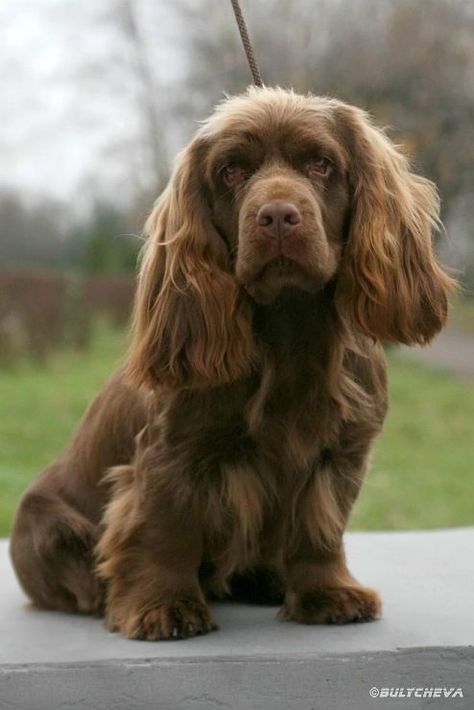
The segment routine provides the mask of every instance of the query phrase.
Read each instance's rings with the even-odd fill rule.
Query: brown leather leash
[[[258,87],[263,87],[263,82],[256,60],[252,45],[249,36],[245,20],[243,16],[239,1],[240,0],[231,0],[231,2],[242,42],[253,80],[254,84]]]

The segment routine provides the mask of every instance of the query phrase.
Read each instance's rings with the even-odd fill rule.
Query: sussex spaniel
[[[169,185],[158,200],[147,223],[148,238],[142,258],[128,361],[93,401],[67,450],[34,481],[21,500],[12,536],[11,553],[20,582],[37,607],[105,613],[107,625],[131,638],[150,639],[184,638],[216,629],[205,598],[226,597],[281,604],[280,618],[306,623],[338,623],[376,618],[382,606],[377,592],[360,585],[346,568],[342,535],[366,470],[372,442],[381,429],[387,406],[386,375],[381,342],[426,344],[444,325],[452,280],[439,266],[432,251],[432,231],[438,224],[438,198],[433,184],[411,172],[406,159],[363,111],[339,101],[263,87],[224,101],[178,157]]]

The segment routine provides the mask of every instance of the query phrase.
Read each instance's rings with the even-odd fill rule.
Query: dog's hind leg
[[[94,549],[98,534],[97,526],[58,496],[39,492],[34,483],[31,490],[27,491],[20,502],[12,532],[10,553],[17,576],[23,589],[37,608],[100,614],[102,609],[103,593],[102,586],[94,571]]]

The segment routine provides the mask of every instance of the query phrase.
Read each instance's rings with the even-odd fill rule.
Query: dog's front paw
[[[377,592],[369,588],[357,586],[317,589],[301,593],[293,592],[288,593],[283,606],[279,613],[280,618],[306,624],[342,624],[350,622],[373,620],[381,615],[381,600]]]
[[[129,614],[123,623],[118,623],[109,618],[108,625],[110,630],[120,630],[127,638],[154,641],[172,639],[183,639],[207,633],[218,628],[211,616],[209,610],[205,604],[198,600],[182,598],[176,598],[171,600],[159,602],[146,611]]]

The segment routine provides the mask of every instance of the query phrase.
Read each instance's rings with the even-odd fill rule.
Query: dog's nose
[[[298,209],[294,204],[280,200],[275,200],[265,204],[259,209],[256,219],[258,226],[262,228],[266,233],[275,238],[288,236],[297,226],[302,220],[301,214]]]

